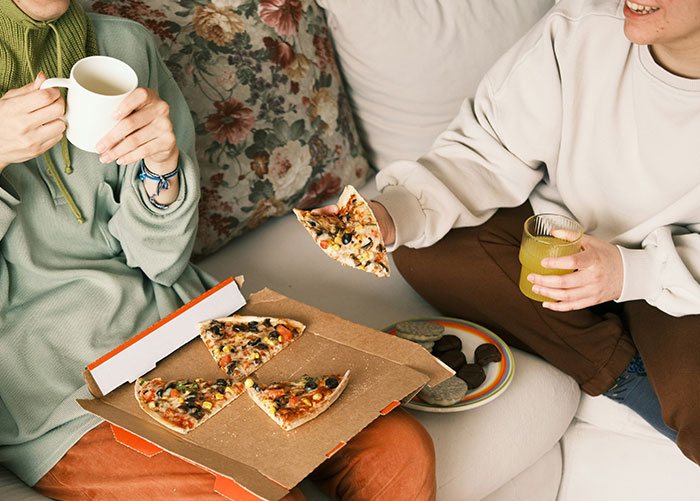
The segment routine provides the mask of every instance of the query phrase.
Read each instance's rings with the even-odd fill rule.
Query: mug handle
[[[40,87],[40,89],[43,89],[55,87],[61,87],[70,88],[71,84],[69,79],[63,78],[51,78],[44,81]]]

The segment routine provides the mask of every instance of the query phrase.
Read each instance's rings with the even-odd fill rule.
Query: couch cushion
[[[196,144],[202,179],[202,199],[195,255],[208,254],[239,234],[295,207],[314,207],[334,195],[346,184],[363,185],[368,171],[333,53],[323,13],[312,0],[215,0],[211,2],[188,0],[80,0],[85,7],[97,12],[130,18],[143,24],[159,37],[161,54],[182,90],[191,109],[197,132]]]
[[[521,36],[554,4],[554,0],[317,0],[325,10],[329,26],[370,162],[379,169],[396,159],[412,160],[424,153],[438,134],[445,128],[456,114],[465,97],[472,96],[482,76],[501,54]]]

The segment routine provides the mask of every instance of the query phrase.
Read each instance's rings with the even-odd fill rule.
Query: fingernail
[[[531,282],[532,283],[534,283],[534,276],[536,275],[532,274],[530,274],[527,276],[527,280]]]
[[[105,148],[104,149],[104,144],[100,143],[98,143],[95,148],[96,148],[97,152],[101,154],[102,153],[104,152]]]
[[[104,164],[109,163],[109,157],[106,155],[101,155],[99,161]]]

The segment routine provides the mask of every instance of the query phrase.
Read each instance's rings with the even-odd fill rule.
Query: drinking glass
[[[526,277],[531,273],[542,275],[561,275],[569,273],[575,270],[565,269],[543,268],[540,263],[544,258],[565,256],[574,254],[580,251],[581,238],[583,234],[583,227],[576,221],[560,214],[535,214],[525,221],[519,254],[519,260],[522,266],[519,284],[520,290],[528,297],[537,301],[555,301],[552,299],[532,292],[532,284]]]

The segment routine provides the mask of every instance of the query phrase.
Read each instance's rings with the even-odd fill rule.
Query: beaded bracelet
[[[169,206],[158,203],[159,202],[155,201],[155,197],[158,196],[161,191],[169,189],[170,185],[169,179],[175,176],[179,173],[180,168],[178,164],[174,170],[168,173],[161,175],[154,173],[147,168],[143,159],[140,161],[140,168],[139,179],[143,181],[147,179],[158,181],[155,193],[149,197],[150,202],[156,207],[160,209],[165,209]]]

